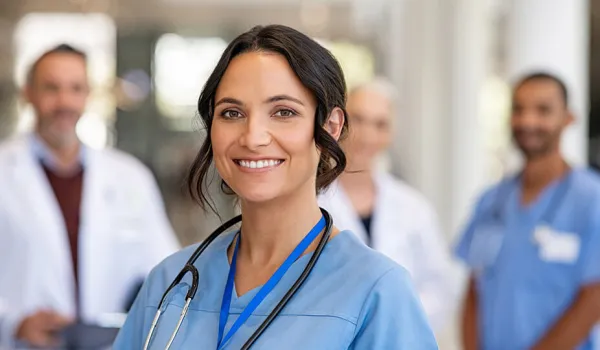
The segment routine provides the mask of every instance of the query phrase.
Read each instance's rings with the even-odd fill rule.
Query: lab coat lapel
[[[102,163],[102,152],[87,148],[86,153],[82,196],[79,241],[79,258],[80,264],[79,269],[81,316],[85,319],[90,319],[97,315],[103,308],[103,302],[106,298],[105,294],[109,292],[106,287],[111,278],[109,269],[104,267],[109,266],[111,256],[107,252],[111,252],[110,239],[106,234],[108,230],[107,225],[111,222],[109,217],[110,209],[110,180],[106,177],[116,169],[102,171],[106,165]]]
[[[385,184],[382,178],[376,174],[373,179],[375,187],[375,199],[371,221],[371,227],[372,247],[377,250],[382,250],[390,243],[385,228],[391,226],[385,225],[389,221],[387,216],[390,214],[397,214],[394,208],[394,203],[389,199],[389,195],[386,189]]]
[[[329,204],[327,209],[331,210],[331,214],[334,220],[334,225],[342,230],[349,230],[356,234],[365,244],[368,242],[368,237],[365,229],[360,219],[352,205],[350,200],[345,193],[341,184],[337,180],[329,187],[327,195]],[[336,224],[336,217],[338,218]]]
[[[371,233],[373,238],[374,244],[373,248],[383,253],[411,271],[413,264],[412,259],[414,246],[413,241],[414,240],[412,227],[414,220],[420,220],[413,208],[406,202],[407,193],[393,181],[392,181],[387,173],[377,173],[373,176],[377,192],[371,225]]]
[[[59,312],[74,315],[75,311],[74,278],[67,232],[62,214],[53,191],[41,166],[31,151],[26,137],[16,141],[13,163],[12,188],[16,190],[15,197],[19,199],[18,208],[15,212],[27,216],[17,220],[27,226],[22,234],[31,234],[29,246],[39,264],[34,270],[39,288],[35,288],[38,306],[51,307]]]

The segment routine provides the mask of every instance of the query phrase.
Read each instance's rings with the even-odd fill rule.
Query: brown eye
[[[221,113],[221,116],[227,119],[237,119],[241,117],[241,113],[237,112],[239,111],[231,110],[226,110]]]
[[[292,117],[296,115],[297,113],[289,109],[284,109],[277,111],[275,114],[275,116],[285,118]]]

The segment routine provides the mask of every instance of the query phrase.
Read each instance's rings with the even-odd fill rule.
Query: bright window
[[[199,95],[209,76],[227,45],[226,41],[218,37],[202,38],[194,38],[184,37],[174,34],[165,34],[159,38],[156,47],[154,59],[154,78],[156,90],[156,103],[161,114],[168,118],[185,120],[187,127],[191,127],[191,123],[186,123],[196,115],[196,107]],[[176,119],[174,121],[171,125],[176,125]]]
[[[367,47],[344,41],[331,41],[320,39],[316,39],[320,44],[329,49],[339,62],[343,70],[347,85],[349,89],[357,85],[365,82],[373,78],[375,74],[375,59],[372,51]]]

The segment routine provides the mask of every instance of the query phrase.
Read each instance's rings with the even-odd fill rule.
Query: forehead
[[[263,100],[270,97],[280,95],[289,95],[302,101],[309,103],[314,103],[314,97],[310,90],[304,86],[287,61],[283,56],[275,53],[259,52],[250,52],[239,55],[232,59],[223,76],[216,91],[216,99],[224,97],[234,97],[247,102],[255,99],[259,99]]]
[[[382,93],[371,89],[360,89],[353,92],[348,96],[347,107],[348,112],[352,118],[352,114],[359,114],[363,117],[391,118],[392,110],[392,103],[389,98]]]
[[[39,81],[65,79],[76,79],[85,80],[87,76],[85,59],[77,55],[69,53],[54,53],[42,58],[38,63],[33,73],[33,79]]]
[[[524,83],[515,90],[514,97],[515,102],[523,103],[530,102],[561,103],[564,103],[564,98],[560,86],[554,81],[547,79],[535,79]]]

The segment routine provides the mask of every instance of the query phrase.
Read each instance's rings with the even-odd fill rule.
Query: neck
[[[568,171],[569,167],[558,151],[556,151],[549,154],[527,160],[527,162],[523,171],[522,181],[524,189],[538,189],[543,188],[552,182],[560,178]]]
[[[79,168],[80,164],[79,160],[80,146],[78,139],[74,137],[72,142],[63,142],[57,141],[41,132],[38,131],[38,135],[51,152],[58,164],[57,165],[60,171],[68,172]]]
[[[253,265],[264,266],[274,264],[278,265],[285,260],[294,249],[320,219],[322,214],[319,208],[313,184],[312,191],[306,191],[300,196],[296,193],[285,198],[280,198],[267,203],[250,203],[242,201],[242,242],[239,249],[239,260],[247,261]],[[309,251],[315,248],[318,239],[309,247]]]
[[[345,172],[340,175],[339,180],[341,184],[346,191],[361,190],[374,190],[373,181],[373,172],[369,169],[370,170],[360,171],[355,173],[351,173]]]

